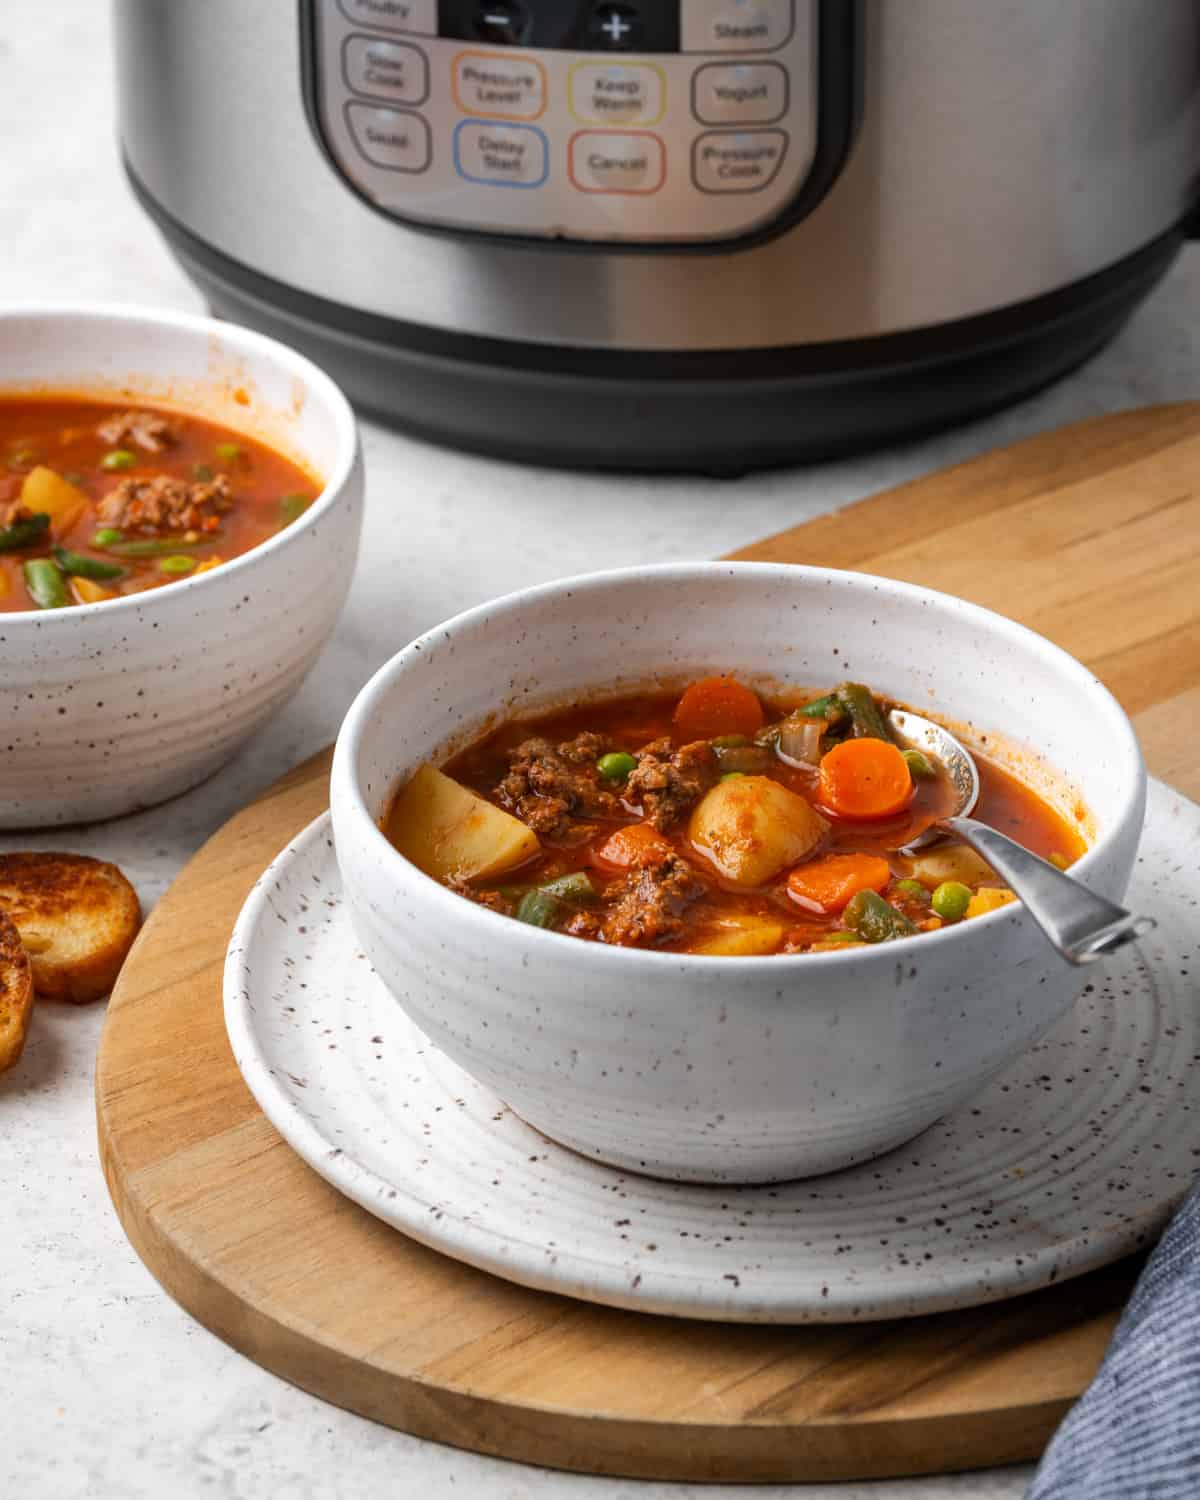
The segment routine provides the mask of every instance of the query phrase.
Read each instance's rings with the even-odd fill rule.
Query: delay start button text
[[[537,188],[545,182],[549,168],[548,138],[535,127],[467,119],[456,127],[453,140],[454,163],[458,174],[467,181],[517,188]]]
[[[766,188],[775,177],[783,163],[788,144],[787,134],[782,129],[732,132],[708,132],[697,138],[692,149],[692,175],[696,188],[705,193],[752,193]]]
[[[663,141],[652,132],[580,131],[571,138],[568,153],[568,171],[571,184],[581,192],[598,194],[647,195],[655,193],[662,187],[666,174],[666,150]]]

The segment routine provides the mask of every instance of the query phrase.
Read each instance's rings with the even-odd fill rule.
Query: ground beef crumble
[[[0,507],[0,526],[7,528],[33,519],[34,513],[18,499]]]
[[[456,893],[488,909],[504,915],[513,915],[514,903],[497,890],[489,890],[476,888],[467,880],[459,876],[451,875],[446,880],[447,886]]]
[[[717,760],[708,741],[696,741],[673,751],[671,739],[664,737],[651,743],[636,753],[637,768],[629,774],[624,794],[630,802],[641,805],[646,820],[660,830],[665,829],[694,804],[716,781],[718,773]]]
[[[683,915],[687,908],[704,894],[706,889],[682,857],[672,852],[644,865],[605,892],[605,901],[615,899],[615,904],[599,919],[592,917],[597,929],[595,933],[581,933],[577,935],[599,936],[606,943],[623,946],[658,944],[677,936],[684,928]]]
[[[569,836],[577,818],[619,816],[621,809],[617,796],[602,786],[594,765],[607,747],[602,735],[586,731],[572,740],[555,745],[543,737],[533,737],[519,744],[509,755],[509,771],[496,788],[499,803],[541,836],[559,840]]]
[[[98,519],[105,525],[152,535],[164,535],[190,531],[210,533],[216,530],[220,517],[232,507],[234,497],[228,476],[220,474],[210,481],[190,481],[162,475],[147,479],[126,478],[104,497],[97,506]]]
[[[96,432],[102,441],[114,447],[133,445],[149,453],[158,453],[177,440],[177,434],[172,423],[165,417],[150,411],[130,410],[114,414],[98,425]]]

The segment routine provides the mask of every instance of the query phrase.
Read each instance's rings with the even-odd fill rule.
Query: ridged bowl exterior
[[[272,539],[210,573],[107,604],[0,615],[0,828],[48,827],[113,817],[156,804],[191,787],[218,769],[295,691],[333,630],[350,586],[361,528],[363,481],[355,422],[344,396],[313,364],[270,340],[211,320],[136,310],[67,308],[0,313],[0,349],[5,353],[0,393],[62,390],[135,404],[138,399],[176,404],[273,442],[326,477],[326,488],[307,513]]]
[[[1065,653],[1013,623],[954,599],[863,575],[760,565],[700,564],[593,576],[529,591],[460,616],[407,648],[368,683],[343,725],[332,775],[332,810],[338,858],[357,932],[369,958],[402,1007],[436,1044],[547,1136],[615,1166],[685,1181],[763,1182],[832,1171],[900,1145],[964,1099],[1050,1027],[1072,1003],[1086,977],[1057,957],[1020,906],[942,932],[839,954],[728,959],[613,949],[534,929],[465,901],[418,872],[389,845],[377,826],[395,782],[506,706],[528,711],[610,684],[616,662],[629,680],[685,676],[718,667],[818,686],[850,671],[886,693],[1037,745],[1049,765],[1067,769],[1095,821],[1096,838],[1077,870],[1093,888],[1119,900],[1132,870],[1144,809],[1145,773],[1129,722],[1103,686]]]

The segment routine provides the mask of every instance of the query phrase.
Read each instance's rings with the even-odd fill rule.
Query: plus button
[[[641,31],[640,19],[630,6],[615,4],[602,4],[594,11],[590,28],[593,39],[602,46],[620,50],[635,44]]]
[[[615,12],[602,24],[600,29],[606,33],[615,44],[619,44],[632,29],[631,24]]]

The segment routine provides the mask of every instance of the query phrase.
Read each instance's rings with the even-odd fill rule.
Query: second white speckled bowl
[[[53,611],[0,612],[0,828],[45,827],[107,818],[159,803],[211,775],[295,691],[332,631],[346,597],[358,549],[363,499],[362,469],[354,414],[336,385],[308,360],[270,339],[219,321],[154,310],[83,306],[0,310],[0,395],[66,392],[131,406],[143,402],[189,411],[260,438],[325,478],[325,489],[304,516],[268,541],[211,572],[128,598]]]
[[[418,871],[389,844],[378,826],[397,780],[470,739],[497,711],[525,713],[588,697],[614,682],[693,677],[716,669],[814,687],[857,676],[887,695],[1037,747],[1022,768],[1036,778],[1041,763],[1071,774],[1068,815],[1080,797],[1094,820],[1094,839],[1075,872],[1093,888],[1120,900],[1130,876],[1144,813],[1145,775],[1135,737],[1122,710],[1093,675],[1057,647],[1008,620],[950,597],[874,577],[811,568],[709,563],[615,572],[530,589],[461,615],[413,643],[377,673],[353,704],[339,737],[332,778],[332,812],[339,864],[356,930],[374,967],[404,1009],[440,1048],[546,1134],[592,1158],[681,1181],[763,1182],[835,1170],[899,1145],[970,1095],[1060,1018],[1083,986],[1083,975],[1060,959],[1017,904],[948,929],[874,947],[820,955],[720,958],[610,948],[521,924],[459,897]]]

